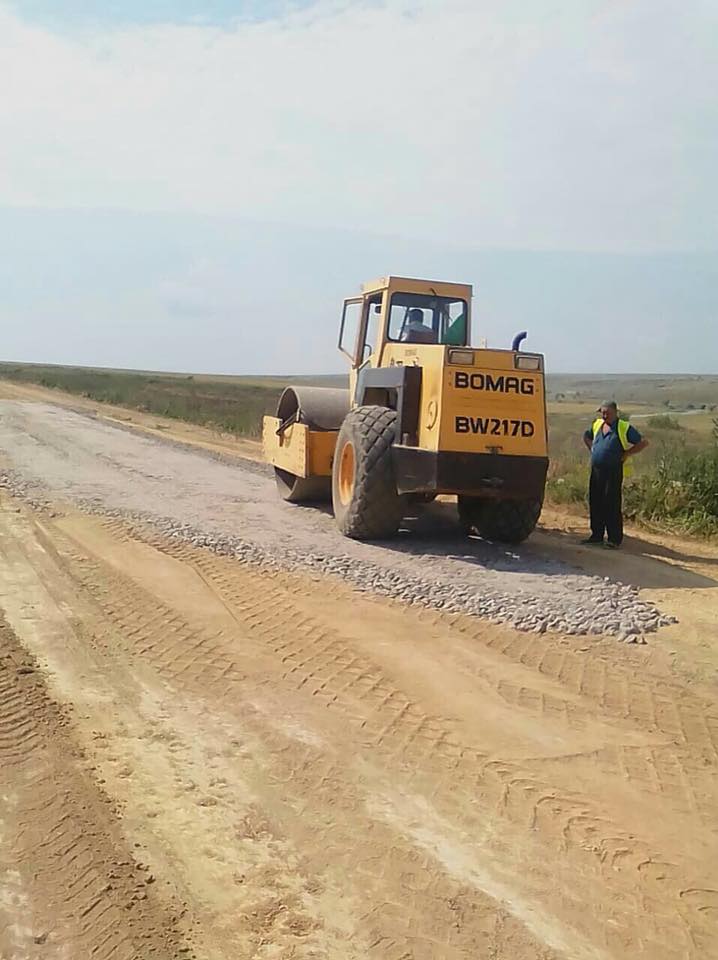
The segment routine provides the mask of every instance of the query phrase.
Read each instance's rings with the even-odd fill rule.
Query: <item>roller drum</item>
[[[293,422],[305,423],[311,430],[324,431],[339,430],[344,419],[349,411],[350,403],[348,390],[318,387],[290,386],[283,391],[278,403],[277,416],[283,423],[291,418]]]
[[[277,416],[282,424],[302,423],[314,431],[338,431],[349,410],[350,402],[348,390],[317,387],[292,386],[285,388],[278,403]],[[275,466],[275,475],[278,492],[284,500],[295,503],[308,502],[328,502],[331,498],[331,477],[299,477]]]

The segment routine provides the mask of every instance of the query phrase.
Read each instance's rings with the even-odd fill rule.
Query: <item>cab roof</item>
[[[365,294],[379,292],[388,289],[411,293],[424,293],[431,295],[443,296],[460,299],[470,300],[472,296],[472,285],[442,281],[430,280],[389,275],[363,284],[361,292]]]

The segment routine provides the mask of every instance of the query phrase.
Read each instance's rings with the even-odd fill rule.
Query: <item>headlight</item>
[[[450,349],[448,355],[448,363],[455,365],[469,366],[474,364],[474,351],[470,350],[456,349]]]
[[[542,358],[538,355],[531,355],[521,354],[514,357],[515,368],[523,370],[540,370],[542,366]]]

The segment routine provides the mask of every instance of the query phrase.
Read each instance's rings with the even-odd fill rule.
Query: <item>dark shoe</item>
[[[581,540],[580,543],[586,545],[600,545],[604,542],[602,538],[598,539],[593,537],[589,537],[589,538]]]
[[[620,544],[615,542],[609,541],[607,541],[605,545],[606,547],[607,548],[615,550],[620,548]]]

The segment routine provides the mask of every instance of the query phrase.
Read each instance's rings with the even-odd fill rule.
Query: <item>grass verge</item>
[[[216,379],[191,376],[125,372],[64,367],[0,364],[0,375],[12,381],[34,383],[49,388],[59,389],[100,402],[105,402],[184,421],[211,427],[240,436],[257,437],[261,435],[262,416],[275,411],[281,388],[273,383],[265,385],[253,379],[245,383],[238,379]]]

